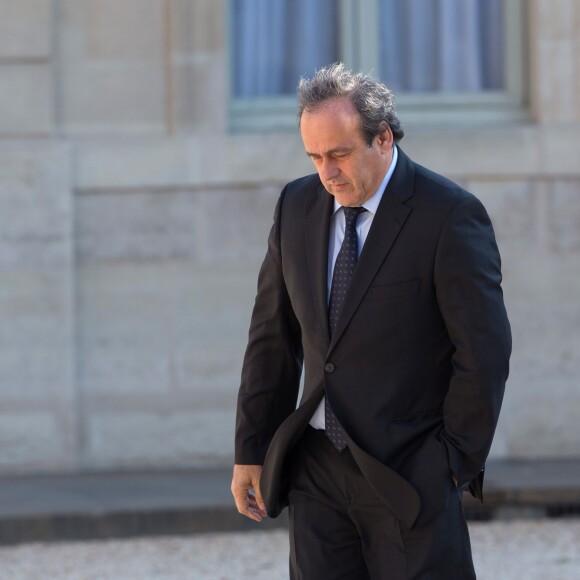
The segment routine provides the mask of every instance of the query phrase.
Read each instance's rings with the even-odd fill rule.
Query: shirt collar
[[[393,155],[391,163],[377,191],[368,199],[362,205],[366,210],[374,215],[376,213],[381,200],[390,179],[395,169],[398,157],[397,147],[393,144]],[[335,198],[334,201],[334,208],[333,215],[342,207]]]

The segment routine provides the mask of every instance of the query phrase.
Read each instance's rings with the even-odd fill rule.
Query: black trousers
[[[294,580],[463,580],[475,578],[469,536],[462,509],[460,493],[454,489],[447,509],[423,527],[410,530],[395,519],[369,486],[348,449],[341,453],[336,451],[323,431],[317,431],[309,427],[289,456],[288,470],[289,482],[290,562],[290,577]]]

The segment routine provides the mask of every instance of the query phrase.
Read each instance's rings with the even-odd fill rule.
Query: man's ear
[[[379,126],[379,131],[378,136],[380,148],[385,148],[389,149],[392,148],[394,139],[393,136],[392,131],[390,127],[386,121],[382,121]]]

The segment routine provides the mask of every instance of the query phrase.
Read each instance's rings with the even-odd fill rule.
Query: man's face
[[[334,196],[340,205],[350,207],[360,206],[376,192],[392,160],[393,135],[389,127],[374,138],[370,147],[366,144],[361,131],[361,121],[360,116],[348,98],[341,98],[324,103],[313,111],[304,111],[301,118],[300,126],[301,134],[307,154],[312,160],[323,184],[329,193]]]

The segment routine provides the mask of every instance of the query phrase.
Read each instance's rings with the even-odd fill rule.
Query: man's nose
[[[319,176],[323,182],[329,181],[333,179],[338,176],[339,172],[338,166],[331,160],[323,158],[320,164],[319,169]]]

